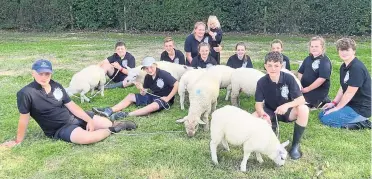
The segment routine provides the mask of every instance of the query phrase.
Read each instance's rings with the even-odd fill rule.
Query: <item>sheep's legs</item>
[[[223,138],[221,141],[221,142],[223,146],[226,151],[230,151],[229,145],[228,145],[227,141]]]
[[[225,100],[228,101],[232,88],[231,84],[227,86],[227,90]]]
[[[83,92],[81,94],[80,92],[81,103],[84,103],[84,100],[88,102],[90,102],[90,99],[86,96],[85,95]]]
[[[186,109],[184,107],[185,96],[185,92],[179,92],[180,100],[181,111],[182,110]]]
[[[239,99],[238,99],[239,97],[240,89],[232,88],[231,95],[231,104],[234,106],[238,107],[239,105],[238,103]]]
[[[244,155],[243,159],[241,163],[240,169],[242,172],[246,172],[247,168],[246,170],[247,162],[251,153],[250,151],[244,150]]]
[[[101,85],[100,88],[102,98],[104,95],[104,85]]]
[[[217,98],[216,100],[213,104],[212,102],[212,112],[216,110],[217,104]]]
[[[263,160],[261,154],[259,152],[255,152],[257,161],[260,163],[263,163]]]
[[[217,154],[217,150],[218,142],[213,140],[211,140],[210,145],[211,156],[213,163],[217,165],[218,163]]]
[[[205,123],[204,130],[205,132],[209,131],[209,118],[208,120],[209,115],[211,112],[211,107],[209,107],[209,108],[203,115],[203,120],[206,124]]]

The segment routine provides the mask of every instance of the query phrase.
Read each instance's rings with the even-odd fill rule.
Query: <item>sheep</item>
[[[269,125],[265,120],[258,118],[247,112],[237,107],[228,105],[216,110],[212,114],[210,134],[211,133],[210,149],[212,160],[214,164],[218,165],[217,154],[217,147],[221,142],[225,150],[229,151],[229,147],[228,143],[238,146],[243,145],[244,156],[239,169],[245,173],[246,170],[247,161],[252,151],[256,153],[257,162],[262,163],[263,161],[261,154],[265,154],[278,165],[280,166],[284,165],[287,154],[285,147],[289,144],[289,140],[281,144]]]
[[[204,131],[209,131],[209,121],[208,116],[209,118],[210,113],[216,109],[217,101],[219,94],[219,81],[214,75],[204,72],[204,74],[194,82],[195,83],[188,87],[190,106],[188,111],[188,115],[183,118],[177,120],[176,123],[184,123],[185,129],[188,136],[190,137],[194,136],[198,128],[198,124],[204,125]],[[201,115],[204,120],[201,120]]]
[[[69,96],[71,96],[77,93],[81,93],[80,94],[81,103],[84,103],[84,101],[90,102],[90,99],[85,95],[90,89],[93,96],[94,90],[98,85],[102,97],[103,95],[104,97],[104,86],[106,82],[106,79],[104,69],[103,69],[97,65],[91,65],[87,67],[78,72],[78,73],[74,74],[70,82],[69,87],[65,88],[66,91]]]
[[[219,79],[220,83],[220,88],[224,88],[228,87],[231,83],[231,76],[233,72],[236,69],[231,68],[231,67],[224,65],[216,65],[206,69],[208,72],[214,74]]]
[[[296,82],[298,85],[300,89],[302,89],[302,85],[300,81],[297,77],[298,76],[295,76],[293,72],[288,70],[284,68],[285,69],[281,69],[281,71],[291,75],[292,76],[293,76],[296,81]]]
[[[186,109],[184,108],[185,94],[187,89],[188,91],[188,86],[194,84],[206,71],[206,69],[193,69],[195,70],[190,70],[184,73],[181,78],[179,82],[178,89],[178,93],[180,97],[180,102],[181,110],[182,110]]]
[[[181,65],[165,61],[156,61],[157,67],[170,73],[175,79],[179,81],[181,77],[187,70],[192,69],[191,67],[188,67],[184,65]],[[133,68],[125,67],[128,69],[128,73],[127,77],[123,80],[123,84],[124,86],[128,84],[130,84],[134,82],[139,82],[143,84],[146,74],[147,73],[142,70],[141,71],[142,66],[137,66],[139,67]]]
[[[238,106],[238,98],[241,90],[249,96],[255,94],[257,84],[258,80],[264,76],[265,74],[262,72],[256,69],[250,68],[237,68],[239,69],[235,69],[231,75],[231,84],[227,87],[227,91],[225,99],[227,101],[229,97],[229,96],[231,92],[231,101],[232,105],[237,106]]]

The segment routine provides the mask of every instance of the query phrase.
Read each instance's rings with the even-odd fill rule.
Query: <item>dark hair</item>
[[[122,46],[126,47],[125,43],[121,41],[118,41],[115,45],[115,49],[120,46]]]
[[[275,62],[280,62],[281,65],[283,62],[283,55],[279,52],[269,52],[265,57],[265,64],[267,64],[267,62],[272,62],[277,63]]]
[[[337,39],[336,46],[337,51],[344,50],[348,50],[350,48],[354,51],[356,51],[356,44],[354,40],[349,38],[342,38],[338,40]]]

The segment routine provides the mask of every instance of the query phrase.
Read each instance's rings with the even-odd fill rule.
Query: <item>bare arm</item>
[[[8,147],[12,147],[22,142],[24,139],[26,132],[27,127],[29,122],[30,114],[28,113],[26,114],[20,114],[19,120],[17,133],[16,140],[6,142],[1,145],[2,146]]]
[[[172,90],[166,98],[167,99],[167,103],[178,91],[178,87],[179,83],[180,82],[176,81],[173,86],[173,89]]]
[[[316,79],[312,84],[307,87],[303,88],[303,91],[301,92],[307,93],[305,92],[309,92],[317,88],[323,84],[326,80],[325,78],[320,78],[320,77]]]
[[[337,103],[339,103],[343,95],[343,91],[341,86],[338,91],[336,96],[333,101]]]
[[[186,52],[186,59],[191,65],[192,59],[191,52]]]
[[[345,92],[341,97],[341,98],[336,107],[336,108],[340,109],[347,105],[347,104],[353,97],[356,93],[359,88],[359,87],[348,86],[348,87]],[[335,101],[337,97],[340,91],[340,89],[335,99]],[[342,93],[342,88],[341,91]]]
[[[263,102],[256,102],[255,105],[255,109],[259,117],[262,117],[265,113],[263,107]]]
[[[288,106],[288,108],[295,107],[297,106],[306,104],[305,98],[302,96],[300,96],[298,97],[292,101],[284,104]]]
[[[301,81],[303,74],[302,74],[298,72],[298,76],[297,74],[299,81]]]

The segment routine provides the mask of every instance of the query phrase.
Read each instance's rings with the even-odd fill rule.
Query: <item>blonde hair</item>
[[[200,22],[196,22],[194,25],[193,33],[195,33],[195,28],[196,30],[198,26],[203,25],[205,28],[206,26],[207,25],[203,22],[199,21]]]
[[[200,52],[201,47],[205,47],[204,46],[208,47],[208,49],[210,49],[210,45],[209,44],[205,42],[201,42],[198,46],[198,52]]]
[[[274,43],[279,43],[283,49],[283,42],[282,41],[278,39],[274,39],[271,43],[271,47]]]
[[[350,48],[354,51],[356,51],[356,44],[354,40],[349,38],[342,38],[338,40],[337,39],[336,46],[337,51],[343,50],[341,51],[348,50]]]
[[[214,22],[216,26],[216,28],[220,29],[218,28],[222,27],[220,25],[220,23],[216,16],[212,15],[210,16],[209,17],[207,22],[208,26],[208,29],[210,29],[209,24]]]
[[[308,46],[309,44],[309,48],[311,46],[311,42],[314,41],[320,41],[321,42],[322,50],[323,48],[322,54],[324,54],[326,49],[325,46],[325,39],[323,37],[319,36],[314,36],[316,37],[312,37],[311,40],[310,39]]]
[[[164,43],[170,42],[174,42],[175,41],[171,38],[173,37],[165,37],[164,39]]]

